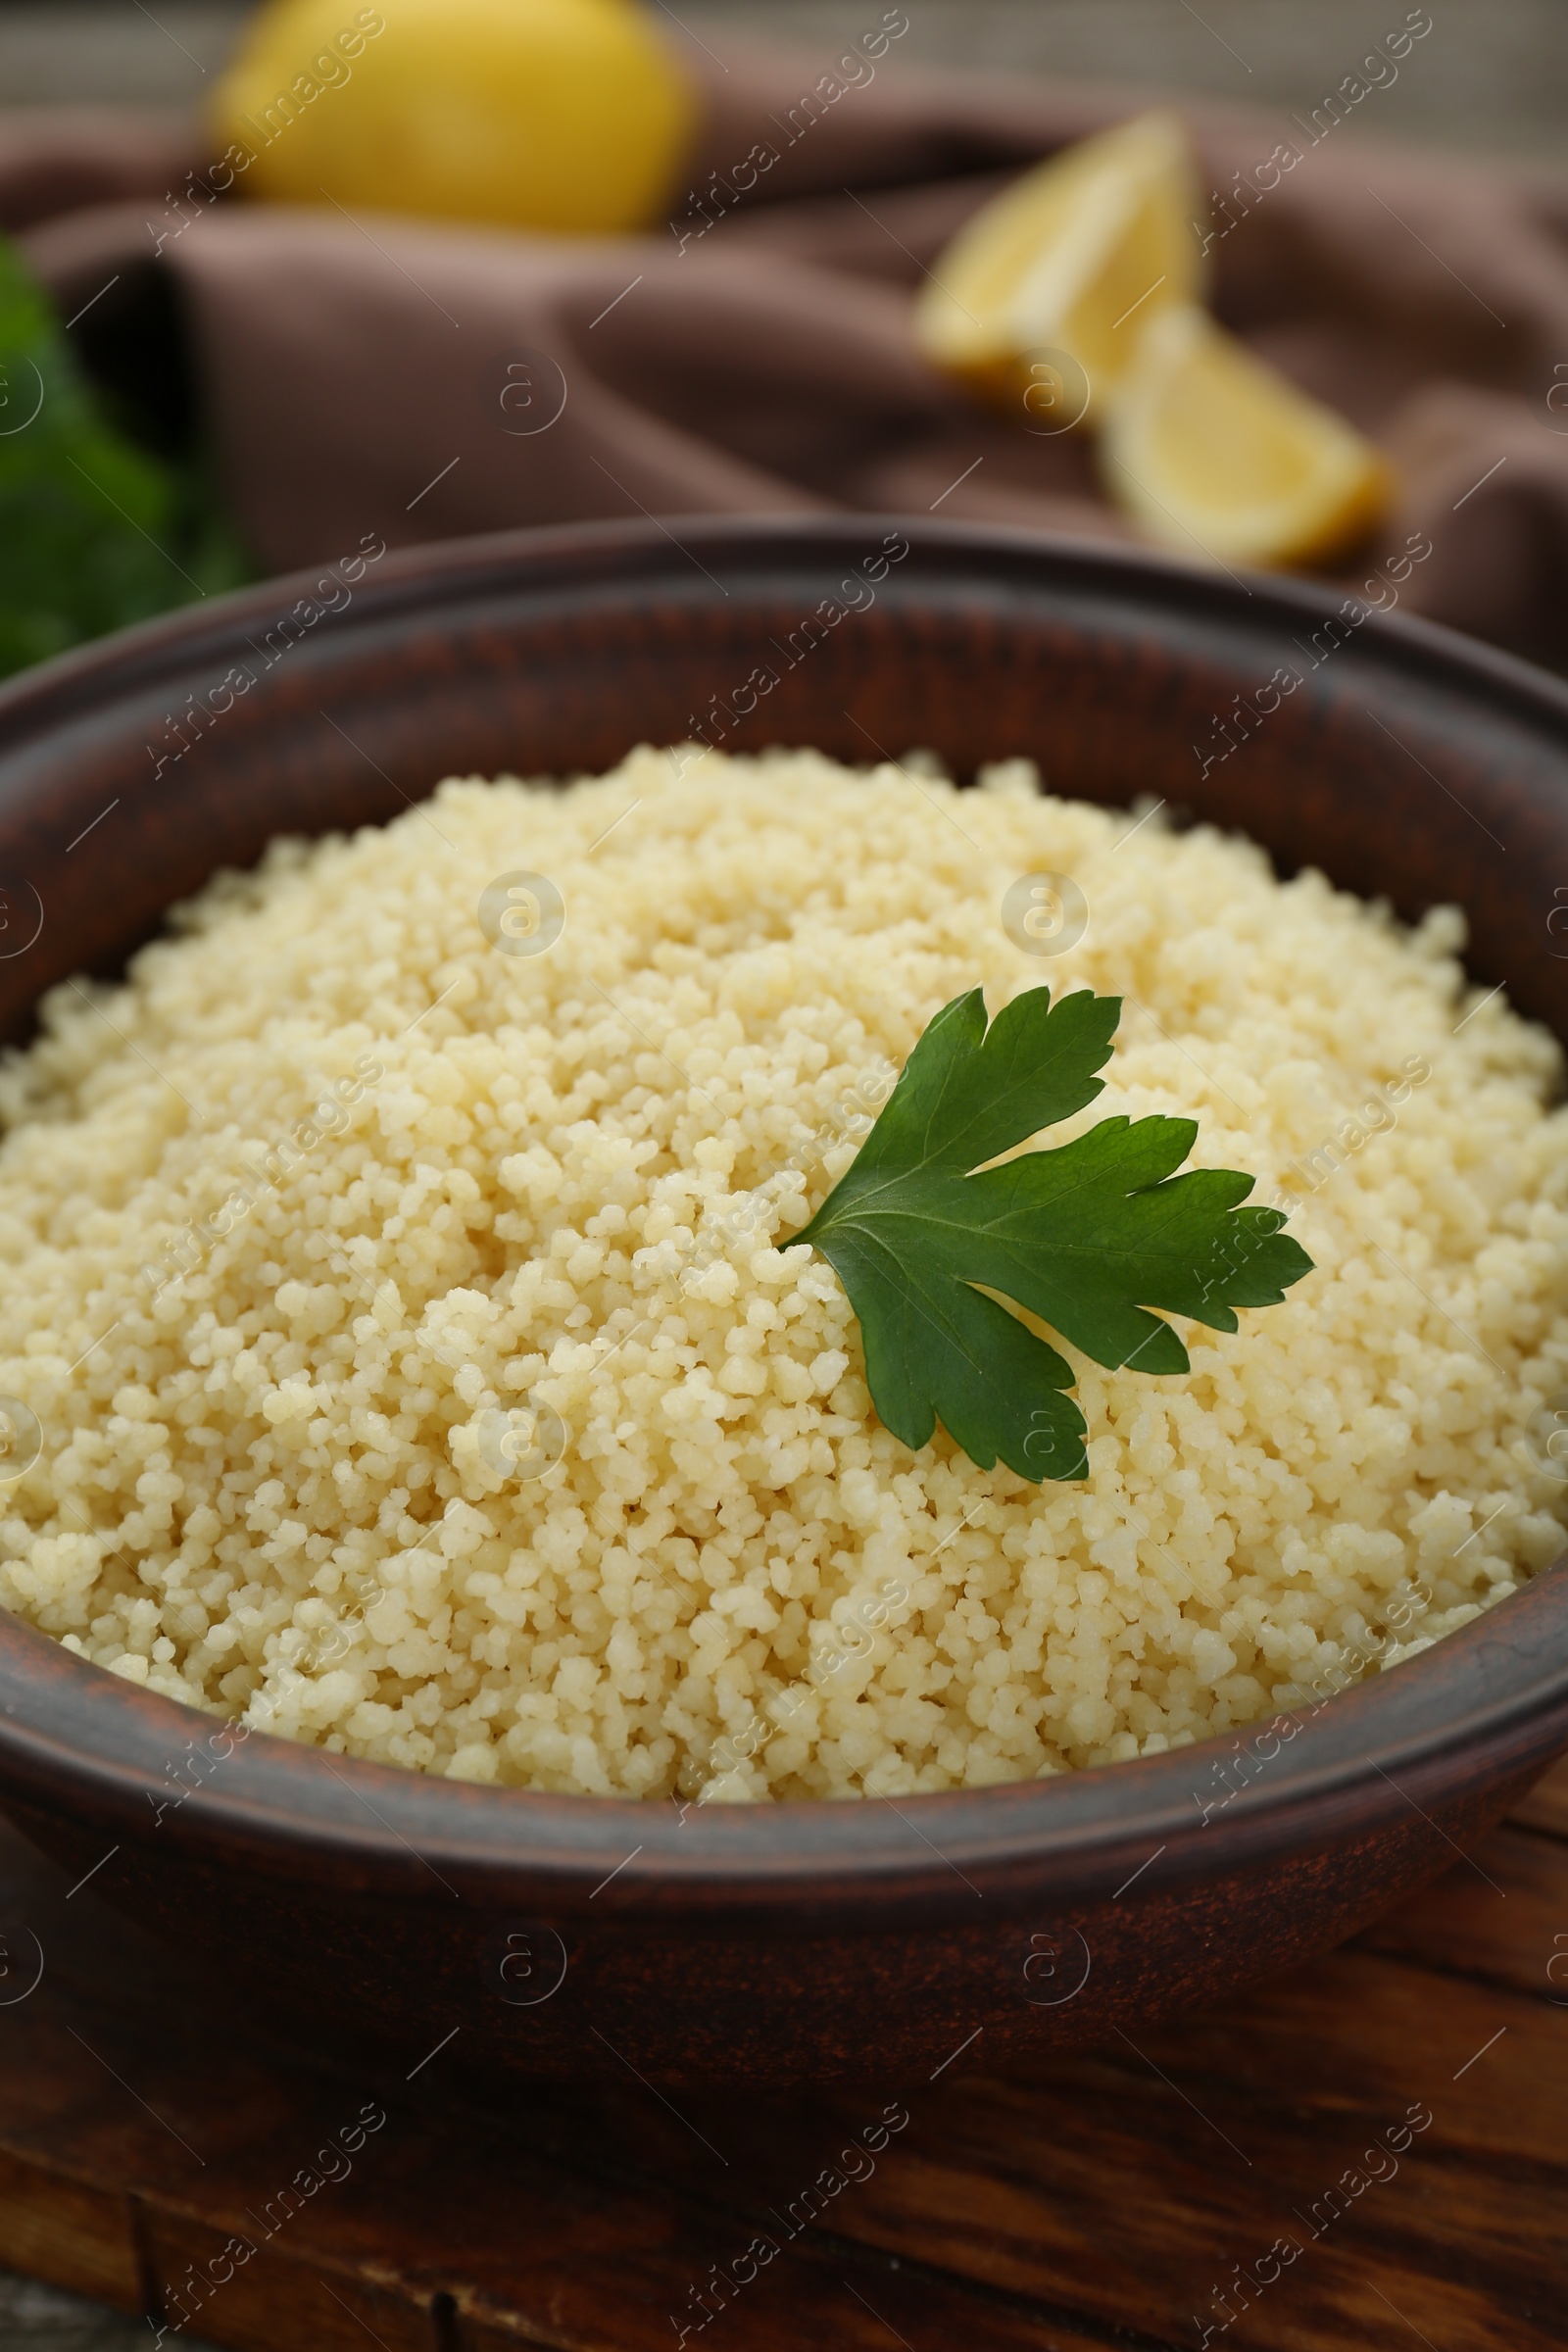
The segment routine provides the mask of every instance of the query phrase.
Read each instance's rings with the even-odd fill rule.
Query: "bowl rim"
[[[891,1799],[796,1799],[710,1806],[469,1784],[339,1754],[236,1725],[141,1688],[69,1651],[17,1616],[0,1610],[0,1800],[59,1819],[78,1804],[106,1834],[148,1839],[167,1835],[158,1807],[202,1724],[232,1748],[171,1813],[172,1844],[226,1867],[240,1854],[265,1875],[295,1877],[302,1861],[368,1891],[440,1904],[458,1890],[491,1900],[523,1892],[555,1913],[585,1916],[665,1911],[722,1919],[743,1911],[818,1928],[903,1914],[970,1925],[973,1900],[1083,1902],[1112,1900],[1136,1877],[1143,1900],[1215,1875],[1260,1866],[1284,1849],[1304,1853],[1440,1805],[1475,1782],[1478,1755],[1494,1774],[1527,1781],[1568,1742],[1568,1550],[1517,1592],[1416,1656],[1322,1699],[1162,1753],[1054,1776]],[[1239,1755],[1255,1767],[1233,1796],[1220,1773]]]
[[[521,1890],[564,1913],[679,1910],[683,1917],[762,1909],[779,1925],[831,1922],[911,1906],[961,1922],[977,1895],[1020,1900],[1047,1876],[1056,1899],[1102,1897],[1130,1868],[1146,1898],[1215,1869],[1256,1866],[1286,1843],[1317,1845],[1473,1781],[1476,1754],[1527,1775],[1568,1740],[1568,1552],[1506,1600],[1388,1674],[1167,1753],[1053,1777],[891,1799],[802,1799],[711,1807],[458,1783],[253,1732],[165,1822],[155,1804],[198,1726],[234,1727],[124,1681],[0,1609],[0,1800],[54,1817],[77,1809],[144,1840],[153,1832],[216,1861],[241,1850],[263,1872],[293,1873],[303,1858],[360,1887],[439,1903],[446,1879],[494,1894]],[[1103,606],[1131,601],[1172,622],[1199,614],[1257,628],[1321,621],[1341,609],[1341,589],[1257,574],[1236,585],[1156,553],[1021,529],[856,514],[798,517],[699,516],[509,531],[391,552],[337,622],[335,645],[402,611],[440,619],[495,589],[590,589],[600,604],[632,601],[651,573],[670,569],[670,535],[755,568],[853,555],[884,524],[948,564],[933,594],[975,572],[990,581],[1018,571],[1096,588]],[[62,655],[0,687],[0,758],[106,712],[158,678],[207,663],[317,576],[312,569],[229,593]],[[1389,669],[1459,688],[1561,736],[1568,762],[1568,683],[1437,623],[1372,610],[1359,635]],[[1204,1813],[1200,1770],[1284,1727],[1269,1767]],[[903,609],[920,602],[913,566],[898,583]],[[1223,1840],[1201,1834],[1223,1812]]]
[[[884,527],[905,535],[912,553],[972,560],[977,568],[1032,566],[1035,580],[1056,574],[1234,621],[1278,619],[1326,621],[1354,600],[1340,583],[1248,569],[1225,577],[1159,549],[1020,526],[945,521],[926,515],[856,510],[808,514],[694,514],[526,526],[390,549],[355,590],[353,608],[333,616],[339,641],[404,608],[429,602],[431,590],[464,585],[473,595],[516,583],[523,566],[544,586],[567,587],[585,575],[610,593],[666,565],[672,537],[732,557],[858,556],[869,533]],[[237,652],[247,625],[307,594],[325,566],[319,564],[211,596],[66,650],[0,682],[0,760],[50,716],[70,721],[175,667],[215,657],[208,645]],[[1441,621],[1367,605],[1357,627],[1362,643],[1378,643],[1394,664],[1450,683],[1453,672],[1533,717],[1568,727],[1568,678]],[[883,586],[908,604],[907,581],[891,577]]]

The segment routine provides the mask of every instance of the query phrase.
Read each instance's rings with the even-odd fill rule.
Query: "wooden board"
[[[85,2293],[171,2329],[241,2352],[499,2352],[524,2345],[606,2352],[693,2344],[786,2352],[813,2343],[858,2352],[1160,2352],[1209,2343],[1254,2352],[1430,2346],[1437,2352],[1543,2352],[1568,2344],[1568,1763],[1468,1862],[1333,1956],[1274,1983],[1244,2004],[1032,2073],[988,2074],[982,2038],[927,2082],[886,2080],[868,2047],[863,2085],[782,2097],[683,2092],[674,2104],[642,2084],[546,2088],[498,2106],[462,2077],[452,2049],[378,2068],[280,2048],[238,2013],[224,1985],[143,1938],[0,1830],[0,2264]]]

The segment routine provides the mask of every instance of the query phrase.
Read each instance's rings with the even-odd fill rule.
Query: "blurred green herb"
[[[102,397],[84,376],[46,297],[29,277],[13,249],[0,238],[0,675],[6,675],[86,640],[247,580],[254,568],[194,462],[170,462],[140,448],[113,423]]]
[[[870,1396],[884,1424],[911,1449],[929,1442],[937,1417],[974,1462],[989,1470],[999,1456],[1026,1480],[1086,1477],[1085,1417],[1065,1394],[1078,1377],[1066,1360],[989,1293],[1014,1300],[1102,1365],[1166,1375],[1191,1369],[1176,1330],[1147,1308],[1161,1307],[1229,1333],[1238,1328],[1234,1307],[1273,1304],[1313,1266],[1273,1207],[1239,1208],[1254,1179],[1225,1169],[1174,1173],[1192,1150],[1198,1123],[1173,1117],[1107,1118],[1071,1143],[986,1166],[1098,1097],[1122,1000],[1075,991],[1053,1008],[1047,988],[1018,996],[988,1027],[980,989],[950,1002],[929,1023],[857,1158],[807,1226],[778,1247],[809,1242],[834,1265],[859,1320]]]

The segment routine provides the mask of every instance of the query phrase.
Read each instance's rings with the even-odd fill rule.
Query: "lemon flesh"
[[[697,124],[698,97],[658,29],[633,0],[389,0],[356,11],[347,0],[273,0],[254,18],[215,96],[210,122],[219,138],[253,156],[235,181],[241,191],[268,199],[320,205],[324,194],[344,207],[562,231],[613,233],[644,226],[668,197]]]
[[[1167,314],[1153,322],[1140,342],[1137,369],[1124,383],[1109,413],[1100,452],[1106,488],[1151,536],[1188,556],[1267,567],[1324,561],[1359,538],[1385,505],[1393,481],[1381,455],[1341,417],[1298,390],[1195,307]]]
[[[1200,245],[1192,224],[1199,193],[1187,138],[1178,117],[1158,109],[1080,143],[1027,173],[975,215],[941,255],[916,304],[915,337],[928,360],[1007,407],[1026,402],[1042,352],[1076,362],[1083,416],[1098,422],[1107,397],[1133,365],[1143,329],[1162,311],[1198,298],[1203,278]]]

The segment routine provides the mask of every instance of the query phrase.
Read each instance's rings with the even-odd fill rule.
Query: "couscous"
[[[1046,796],[1020,761],[960,794],[926,763],[857,774],[808,752],[739,760],[688,747],[565,786],[458,779],[385,828],[273,849],[254,874],[221,876],[114,986],[59,988],[0,1082],[0,1408],[13,1442],[0,1492],[0,1602],[118,1675],[212,1712],[366,1758],[511,1787],[659,1797],[902,1796],[1146,1755],[1249,1722],[1450,1631],[1561,1549],[1565,1469],[1542,1437],[1568,1387],[1568,1135],[1554,1043],[1462,976],[1460,915],[1438,909],[1411,931],[1308,871],[1283,884],[1249,843]],[[928,1019],[978,983],[994,1009],[1042,980],[1126,998],[1105,1093],[1072,1132],[1111,1112],[1196,1116],[1195,1165],[1246,1169],[1310,1253],[1315,1271],[1231,1336],[1184,1323],[1193,1370],[1179,1379],[1074,1362],[1089,1429],[1089,1479],[1059,1486],[976,1467],[943,1432],[912,1453],[874,1417],[849,1301],[823,1259],[791,1241],[847,1166]]]

